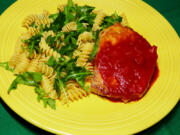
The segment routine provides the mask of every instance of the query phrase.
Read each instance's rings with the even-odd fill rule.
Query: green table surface
[[[52,134],[32,125],[23,119],[11,110],[0,98],[0,135],[47,135]],[[138,135],[180,135],[180,103],[178,103],[172,111],[163,119],[158,123],[151,127],[137,134]],[[153,7],[161,13],[171,24],[179,35],[180,35],[180,0],[143,0],[147,3]],[[14,2],[17,0],[0,0],[0,14],[9,6]]]

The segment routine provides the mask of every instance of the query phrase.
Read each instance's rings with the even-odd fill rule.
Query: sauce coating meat
[[[95,70],[94,75],[92,82],[92,92],[93,92],[99,95],[115,99],[119,99],[124,102],[136,100],[142,97],[149,87],[149,83],[153,75],[157,62],[157,46],[152,46],[140,35],[136,32],[129,28],[125,27],[118,23],[117,23],[102,31],[100,35],[99,48],[98,52],[94,61],[94,66]]]

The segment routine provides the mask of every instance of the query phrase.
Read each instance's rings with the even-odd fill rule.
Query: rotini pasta
[[[89,58],[89,56],[91,53],[93,49],[94,43],[90,43],[88,42],[84,44],[83,43],[82,49],[81,47],[80,52],[78,56],[80,57],[78,58],[76,63],[78,67],[79,66],[85,66],[85,65]]]
[[[39,25],[37,28],[31,27],[30,26],[28,30],[27,30],[30,35],[33,36],[39,33],[40,31]]]
[[[92,73],[94,72],[94,68],[92,63],[91,62],[87,62],[84,67]]]
[[[48,36],[50,36],[54,37],[55,35],[55,33],[51,30],[49,31],[45,31],[43,34],[43,38],[46,39],[47,39]]]
[[[28,65],[27,71],[30,72],[38,72],[38,66],[39,60],[37,59],[33,59],[29,62],[31,63]]]
[[[47,65],[41,62],[38,64],[38,70],[37,68],[38,72],[40,72],[44,74],[49,78],[49,77],[53,76],[53,73],[54,71],[52,67],[50,67]]]
[[[41,37],[41,42],[39,44],[40,47],[44,53],[48,56],[53,56],[57,61],[60,56],[60,54],[59,53],[55,51],[49,46],[48,45],[43,37],[42,39]]]
[[[48,96],[54,99],[55,99],[57,98],[57,94],[53,87],[53,83],[49,80],[47,76],[43,75],[42,79],[40,84],[42,88],[45,92],[47,95],[48,93]]]
[[[33,15],[35,14],[31,15],[30,15],[26,17],[22,23],[22,27],[26,27],[24,28],[29,29],[33,23],[34,23],[39,19],[38,16],[39,15]]]
[[[80,49],[82,44],[86,42],[92,42],[93,39],[92,32],[88,32],[86,31],[82,33],[78,36],[77,45],[78,43],[78,49]]]
[[[44,54],[40,55],[39,62],[45,63],[48,62],[48,61],[50,57],[51,56],[45,56],[47,55]]]
[[[77,28],[76,22],[71,22],[69,23],[64,26],[63,25],[62,32],[68,32],[75,31]]]
[[[63,92],[61,93],[60,100],[63,104],[67,104],[69,100],[70,101],[73,102],[73,101],[81,99],[84,97],[88,96],[89,93],[88,93],[79,86],[75,81],[71,80],[67,82],[67,89],[66,87],[67,98],[66,96]]]
[[[39,15],[35,22],[36,26],[39,27],[42,25],[43,25],[43,29],[45,26],[49,27],[50,25],[53,21],[53,20],[49,18],[49,14],[50,15],[48,11],[44,10],[43,13],[44,14]]]
[[[63,104],[67,104],[69,100],[72,102],[87,96],[89,94],[86,90],[90,90],[91,84],[94,74],[94,66],[92,63],[92,61],[96,56],[99,38],[103,35],[104,29],[108,27],[113,23],[121,21],[121,17],[116,14],[111,15],[106,17],[106,15],[103,11],[99,10],[94,10],[94,7],[88,6],[78,6],[77,4],[73,4],[71,0],[69,0],[67,5],[60,4],[62,5],[57,6],[57,10],[56,13],[51,14],[45,9],[42,14],[33,14],[28,16],[24,19],[22,23],[22,27],[26,28],[26,32],[21,34],[18,39],[15,47],[13,56],[10,58],[9,63],[5,62],[0,65],[6,64],[7,69],[14,72],[17,76],[17,80],[20,78],[25,78],[22,82],[27,85],[33,86],[35,87],[35,91],[38,95],[38,99],[42,100],[45,104],[49,104],[53,109],[56,107],[52,107],[55,102],[51,99],[59,99]],[[127,22],[126,18],[124,14],[122,14],[123,18],[121,24],[127,27]],[[29,82],[25,83],[23,81],[29,81],[36,82],[29,84]]]
[[[14,72],[16,74],[22,73],[25,72],[29,64],[30,60],[27,58],[25,53],[22,53],[20,56],[20,57],[17,62]]]
[[[94,31],[96,31],[100,29],[100,26],[103,21],[103,20],[106,15],[103,11],[99,10],[101,11],[98,11],[95,19],[94,22],[92,29]]]
[[[52,74],[49,79],[53,85],[57,74],[56,72]]]

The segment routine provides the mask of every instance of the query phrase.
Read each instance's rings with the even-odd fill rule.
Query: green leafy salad
[[[8,89],[8,93],[16,89],[19,84],[22,84],[30,86],[34,86],[38,101],[43,101],[45,108],[47,105],[53,109],[56,109],[55,103],[57,99],[60,101],[67,103],[69,102],[87,95],[90,91],[90,86],[87,80],[90,80],[93,75],[93,66],[92,62],[96,55],[98,48],[99,34],[101,31],[117,22],[121,22],[123,18],[116,13],[108,16],[104,12],[99,10],[95,10],[95,7],[89,6],[87,5],[83,6],[79,6],[71,1],[73,0],[68,0],[67,4],[58,6],[58,10],[55,14],[51,14],[47,11],[45,11],[39,15],[34,14],[29,16],[23,21],[22,26],[26,28],[26,32],[21,35],[18,40],[15,50],[14,54],[8,62],[4,62],[0,63],[0,66],[14,73],[16,77]]]

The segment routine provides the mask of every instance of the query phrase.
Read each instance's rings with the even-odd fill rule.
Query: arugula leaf
[[[40,87],[36,87],[35,90],[35,92],[38,94],[37,99],[39,103],[41,99],[42,100],[45,108],[46,106],[47,108],[47,104],[48,105],[53,109],[55,110],[56,108],[55,104],[55,100],[51,98],[48,98],[47,95],[44,90],[39,88]]]
[[[68,81],[70,79],[75,79],[81,77],[81,78],[87,76],[87,75],[91,75],[91,73],[87,71],[87,72],[73,73],[73,72],[66,77],[65,80],[66,81]]]
[[[72,32],[64,33],[65,35],[65,40],[64,38],[65,46],[61,46],[63,47],[59,50],[57,51],[62,55],[66,55],[71,57],[73,54],[74,49],[78,48],[77,47],[76,43],[78,38],[79,32],[75,31],[77,32]]]
[[[54,86],[55,91],[56,90],[58,98],[59,96],[60,98],[61,91],[59,86],[59,82],[58,79],[55,79]]]
[[[36,28],[37,27],[34,21],[33,23],[31,23],[30,27]]]
[[[84,33],[82,32],[86,31],[87,28],[84,27],[82,23],[77,22],[76,25],[77,23],[77,31],[81,33]]]
[[[56,68],[58,65],[58,63],[57,63],[55,58],[52,56],[48,59],[48,62],[46,63],[47,65],[56,69]]]
[[[48,98],[47,103],[51,108],[55,110],[56,108],[55,104],[55,100],[51,98]]]
[[[56,32],[61,31],[62,27],[64,26],[65,18],[65,14],[63,12],[59,11],[58,15],[50,16],[53,17],[54,20],[53,23],[52,22],[49,28],[46,28],[46,30],[53,30],[53,32],[58,33]]]
[[[88,5],[84,6],[78,6],[76,9],[76,18],[79,18],[77,20],[80,22],[89,22],[89,21],[91,14],[91,13],[93,9],[94,11],[95,7],[87,6]]]
[[[42,35],[41,34],[42,33],[37,34],[33,36],[29,39],[22,41],[29,46],[27,48],[29,52],[29,58],[32,54],[33,50],[37,52],[40,52],[39,44],[41,40]]]
[[[90,61],[92,61],[95,57],[98,50],[99,39],[99,35],[100,31],[97,31],[94,36],[93,38],[94,38],[96,42],[95,43],[93,50],[89,58]]]
[[[76,12],[75,13],[76,9],[76,5],[73,4],[72,0],[68,0],[68,2],[64,9],[65,19],[66,17],[64,25],[65,24],[66,24],[72,21],[75,17],[75,15],[74,15]]]
[[[39,86],[39,84],[42,79],[42,74],[39,72],[24,72],[24,73],[17,75],[17,76],[10,86],[8,90],[8,94],[9,93],[13,90],[16,89],[18,84],[22,84],[32,86],[37,86],[35,87]]]
[[[46,95],[46,94],[44,90],[39,88],[40,87],[36,87],[34,90],[36,91],[34,92],[38,94],[37,99],[39,103],[41,99],[42,100]]]
[[[101,24],[102,29],[104,29],[112,25],[117,22],[121,22],[122,21],[122,17],[121,16],[117,16],[119,15],[115,12],[114,14],[110,16],[106,16],[103,21],[102,26]]]
[[[56,14],[52,14],[48,17],[54,20],[56,20],[57,16],[58,18],[58,13],[54,13]]]
[[[51,48],[55,48],[56,46],[56,37],[52,37],[52,35],[50,35],[46,38],[46,42]]]
[[[69,102],[68,98],[65,87],[65,82],[61,81],[63,80],[58,79],[59,86],[62,91],[63,91],[67,101],[68,104]]]
[[[7,62],[0,62],[0,67],[2,67],[9,71],[13,72],[14,70],[14,69],[9,67],[9,63]]]
[[[92,52],[89,58],[90,61],[92,61],[95,57],[97,53],[98,49],[98,47],[99,39],[97,39]]]

